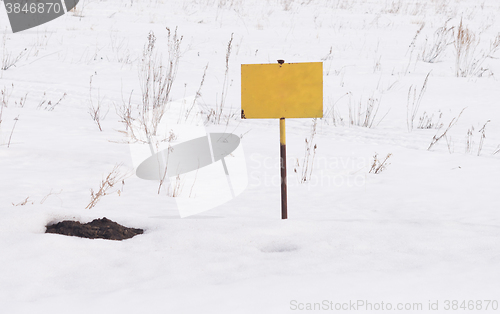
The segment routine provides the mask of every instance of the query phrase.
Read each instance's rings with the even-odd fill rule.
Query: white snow
[[[482,76],[456,77],[455,48],[451,40],[437,63],[426,63],[420,57],[425,46],[431,47],[435,31],[446,23],[456,35],[460,22],[474,33],[478,43],[471,60],[481,58],[500,33],[500,2],[493,0],[410,1],[342,0],[222,0],[94,1],[82,0],[77,7],[81,18],[72,12],[36,28],[12,34],[3,3],[0,10],[0,61],[23,54],[17,63],[0,74],[0,100],[6,99],[0,123],[0,313],[281,313],[310,312],[306,306],[324,302],[347,303],[362,300],[373,303],[421,303],[424,309],[400,311],[406,313],[428,312],[445,313],[446,301],[500,301],[500,214],[499,210],[500,162],[500,49],[482,59]],[[116,109],[131,97],[134,106],[142,100],[137,68],[150,31],[155,32],[157,50],[166,61],[168,47],[166,27],[183,37],[179,67],[170,97],[172,101],[196,95],[206,66],[207,72],[197,103],[204,117],[221,103],[228,43],[233,33],[229,63],[227,95],[221,123],[205,122],[207,132],[229,132],[240,136],[248,174],[248,189],[231,201],[200,214],[180,219],[175,199],[164,185],[158,195],[158,182],[142,180],[132,174],[135,166]],[[313,142],[316,146],[311,180],[300,184],[306,138],[311,138],[312,119],[287,119],[288,193],[288,220],[280,220],[279,155],[279,122],[275,120],[240,120],[240,64],[273,63],[280,58],[288,62],[324,62],[324,118],[319,120]],[[143,228],[146,233],[124,241],[94,240],[45,233],[45,225],[70,218],[85,222],[104,216],[128,227]],[[120,162],[122,171],[133,175],[118,184],[91,209],[84,209],[90,201],[90,189],[97,189],[101,180]],[[363,111],[370,97],[379,105],[373,128],[349,125],[349,108]],[[417,98],[429,73],[429,78],[411,132],[407,127],[408,92],[415,87]],[[103,105],[102,133],[88,114],[90,99]],[[416,127],[424,112],[441,118],[442,128],[420,129]],[[380,160],[390,153],[386,169],[377,174],[369,173],[376,152]],[[427,150],[434,136],[439,135],[464,110],[457,122],[439,142]],[[439,310],[429,311],[429,303],[439,301]],[[488,311],[475,307],[468,312],[492,312],[492,302]],[[361,308],[362,312],[400,312]],[[488,120],[483,144],[481,129]]]

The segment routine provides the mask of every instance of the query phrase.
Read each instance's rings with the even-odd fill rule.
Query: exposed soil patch
[[[67,220],[47,226],[46,233],[52,233],[70,236],[75,236],[92,239],[97,238],[116,240],[122,240],[131,238],[136,235],[143,233],[143,229],[129,228],[121,225],[104,217],[101,219],[96,219],[89,223],[83,224],[77,221],[71,221]]]

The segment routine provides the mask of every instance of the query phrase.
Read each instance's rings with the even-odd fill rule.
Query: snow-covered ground
[[[318,311],[334,311],[336,304],[373,303],[373,308],[358,306],[358,312],[393,312],[401,303],[404,313],[425,312],[438,301],[436,313],[453,312],[465,303],[468,312],[494,312],[500,301],[500,166],[500,48],[500,2],[493,0],[412,0],[272,0],[96,1],[82,0],[75,11],[37,28],[12,35],[3,3],[0,10],[0,61],[20,59],[0,74],[0,237],[0,313],[293,313]],[[133,174],[117,184],[89,210],[90,189],[97,190],[101,180],[119,163],[121,173],[133,173],[134,165],[124,126],[117,113],[131,99],[133,107],[142,101],[139,67],[150,31],[156,36],[155,51],[167,61],[169,45],[167,27],[182,37],[178,70],[170,95],[170,100],[191,99],[201,89],[197,101],[208,132],[229,132],[240,136],[248,174],[248,187],[240,196],[212,210],[181,219],[168,186],[140,179]],[[240,120],[240,64],[273,63],[279,58],[289,62],[324,62],[324,119],[318,119],[315,132],[312,119],[287,119],[288,189],[288,220],[280,220],[279,155],[279,122],[275,120]],[[104,216],[127,226],[144,229],[146,233],[124,241],[94,240],[45,234],[45,225],[68,218],[86,222]],[[471,35],[472,42],[457,66],[458,33]],[[307,138],[317,149],[309,156],[307,181],[301,184]],[[369,173],[376,153],[380,161],[390,154],[386,168],[377,174]],[[90,104],[102,106],[101,128],[90,118]],[[215,123],[210,111],[220,107],[223,92],[226,97],[220,123]],[[371,128],[362,125],[368,104],[374,105]],[[419,128],[420,119],[426,120],[428,128]]]

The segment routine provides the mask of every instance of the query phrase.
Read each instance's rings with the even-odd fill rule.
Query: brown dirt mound
[[[92,239],[99,238],[113,240],[120,240],[132,238],[133,236],[144,233],[142,229],[138,229],[125,227],[104,217],[101,219],[96,219],[89,223],[83,224],[77,221],[71,221],[67,220],[47,226],[46,233],[52,233],[70,236],[75,236]]]

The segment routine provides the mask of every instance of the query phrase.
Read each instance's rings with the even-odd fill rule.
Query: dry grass
[[[225,110],[225,104],[230,81],[229,81],[228,77],[229,71],[229,62],[232,50],[233,34],[231,34],[231,37],[228,43],[226,52],[225,65],[225,69],[224,80],[222,86],[222,91],[220,99],[216,104],[216,109],[209,109],[206,114],[207,116],[207,122],[211,122],[216,124],[220,124]],[[235,115],[230,113],[226,115],[227,123],[229,123],[229,118]]]
[[[428,79],[430,74],[430,71],[425,78],[424,82],[417,97],[417,87],[411,85],[408,92],[407,103],[407,128],[410,133],[414,127],[414,122],[418,112],[423,97],[427,88]]]
[[[192,104],[189,110],[186,111],[185,118],[185,122],[188,119],[192,111],[196,104],[199,97],[201,97],[201,90],[204,84],[206,74],[209,64],[207,63],[206,67],[205,67],[203,75],[198,89],[195,96]]]
[[[9,100],[14,88],[14,84],[12,84],[10,90],[5,86],[0,90],[0,105],[3,107],[8,107]]]
[[[175,178],[174,182],[169,184],[168,191],[168,195],[171,197],[177,197],[181,194],[184,184],[182,178],[178,174]]]
[[[88,112],[90,115],[92,119],[96,124],[101,132],[102,130],[101,121],[105,118],[108,112],[104,113],[103,114],[102,108],[102,104],[103,100],[100,96],[99,90],[98,92],[97,99],[95,102],[93,101],[92,88],[92,82],[93,74],[90,78],[89,99],[89,105]]]
[[[427,114],[427,112],[423,112],[423,113],[419,118],[419,120],[417,128],[420,129],[438,129],[442,127],[444,125],[441,123],[442,113],[443,112],[438,112],[437,121],[434,120],[434,113],[430,115]]]
[[[100,200],[103,196],[111,194],[115,192],[110,190],[117,184],[122,183],[122,188],[123,190],[124,180],[130,175],[121,172],[120,167],[121,169],[122,164],[117,164],[105,178],[101,180],[99,188],[96,193],[93,189],[90,190],[91,194],[91,199],[90,203],[86,207],[86,209],[90,209],[96,206],[96,205]],[[120,195],[120,190],[115,191]]]
[[[5,32],[2,41],[2,57],[0,66],[0,70],[5,71],[16,65],[27,52],[27,48],[26,48],[22,50],[18,53],[17,54],[13,54],[7,47],[7,37]]]
[[[7,146],[8,149],[10,146],[12,137],[16,126],[19,119],[19,115],[13,120],[15,121],[13,125],[13,127],[10,134]]]
[[[54,192],[53,193],[52,188],[49,193],[45,196],[44,196],[40,202],[40,204],[43,204],[49,197],[53,195],[57,195],[61,193],[62,193],[62,189],[58,192]]]
[[[458,116],[453,118],[450,122],[446,129],[440,133],[439,134],[439,129],[438,131],[433,137],[429,146],[427,149],[428,150],[429,150],[442,139],[442,138],[447,136],[447,134],[452,127],[457,123],[462,114],[465,109],[465,107],[459,114]]]
[[[351,94],[352,93],[348,92],[339,97],[336,101],[332,102],[331,101],[331,106],[327,109],[322,120],[328,123],[329,123],[330,118],[334,126],[343,126],[344,124],[344,120],[337,107],[337,103],[341,100],[346,96],[350,96]]]
[[[486,121],[478,132],[479,132],[479,145],[477,149],[477,155],[480,156],[483,149],[484,140],[486,139],[486,125],[491,122],[491,120],[487,120],[489,121]]]
[[[150,32],[143,50],[141,61],[139,67],[139,78],[141,89],[141,104],[137,107],[132,105],[132,91],[129,96],[128,101],[122,100],[122,105],[116,110],[121,122],[125,124],[126,131],[133,141],[147,143],[151,145],[154,137],[157,136],[158,126],[164,115],[167,110],[167,105],[170,99],[171,90],[176,77],[181,53],[180,48],[183,37],[178,35],[177,28],[172,32],[168,27],[167,30],[168,51],[166,63],[163,59],[162,54],[158,53],[156,47],[156,37],[154,33]],[[165,139],[159,139],[160,142]]]
[[[496,155],[496,154],[500,153],[500,145],[497,146],[497,147],[492,154],[492,155]]]
[[[472,151],[473,143],[473,134],[474,128],[473,126],[467,131],[466,140],[465,153],[469,153]]]
[[[491,41],[488,49],[479,51],[478,48],[481,42],[480,36],[475,33],[464,25],[461,19],[459,26],[455,31],[454,37],[455,59],[455,73],[457,77],[479,76],[478,77],[488,74],[492,75],[492,72],[487,68],[483,67],[484,63],[488,58],[492,58],[495,53],[500,49],[500,33]]]
[[[359,101],[357,106],[352,104],[350,100],[349,105],[349,124],[354,126],[358,126],[370,128],[379,124],[383,120],[384,116],[377,122],[376,121],[377,116],[380,105],[380,99],[372,96],[368,98],[365,104],[362,100]]]
[[[29,196],[27,197],[22,201],[16,204],[14,203],[11,204],[14,206],[23,206],[29,204],[29,203],[33,205],[34,203],[34,202],[29,200]]]
[[[57,106],[64,100],[67,95],[65,92],[58,101],[54,102],[54,103],[50,100],[47,101],[46,96],[46,92],[44,92],[43,96],[38,105],[37,104],[37,109],[43,108],[43,110],[52,111],[54,110],[56,106]]]
[[[386,157],[382,160],[379,159],[377,153],[375,153],[375,154],[373,157],[374,159],[371,167],[369,171],[369,173],[378,174],[385,170],[386,168],[390,163],[387,162],[388,160],[392,155],[392,153],[388,153]]]
[[[362,98],[358,101],[354,102],[352,92],[347,92],[338,98],[325,112],[323,121],[328,123],[332,122],[334,126],[341,126],[348,125],[372,128],[381,123],[389,111],[379,119],[378,115],[381,102],[380,98],[373,96],[369,97],[365,102]],[[347,105],[348,113],[347,111],[348,118],[343,117],[342,111],[338,109],[337,103],[348,95],[349,99]]]
[[[310,181],[312,177],[312,173],[314,168],[314,159],[316,154],[317,144],[314,143],[314,138],[316,134],[317,118],[314,118],[310,133],[309,138],[305,138],[305,147],[304,158],[302,164],[302,166],[297,158],[296,166],[294,169],[294,173],[300,174],[299,182],[304,183]]]
[[[447,20],[442,27],[440,27],[436,30],[434,34],[431,42],[429,42],[427,37],[425,43],[421,56],[422,61],[430,63],[434,63],[439,61],[448,46],[454,43],[454,37],[453,35],[454,27],[450,27],[447,25],[450,20]]]
[[[14,88],[14,86],[12,83],[12,87],[9,91],[5,85],[0,91],[0,124],[1,126],[3,111],[4,107],[8,107],[10,97]]]
[[[473,32],[463,25],[463,21],[461,19],[459,26],[456,31],[454,43],[456,57],[455,61],[456,77],[465,77],[474,72],[477,71],[477,66],[474,61],[474,56],[475,50],[478,44],[478,39],[477,41],[476,36]]]

